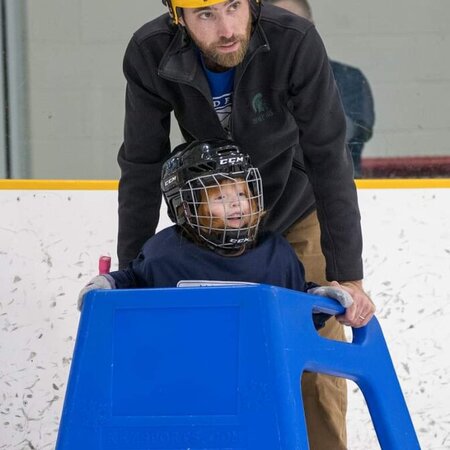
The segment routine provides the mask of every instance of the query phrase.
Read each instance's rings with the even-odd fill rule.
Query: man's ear
[[[178,20],[179,24],[183,26],[184,27],[186,27],[183,16],[181,15],[181,11],[179,17],[178,15]]]

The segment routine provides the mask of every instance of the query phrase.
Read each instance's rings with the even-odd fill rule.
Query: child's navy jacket
[[[202,280],[248,282],[267,284],[304,292],[317,284],[305,282],[303,265],[298,259],[293,249],[286,239],[279,234],[269,233],[263,234],[255,247],[245,251],[242,255],[233,257],[221,255],[205,247],[200,246],[183,236],[179,227],[173,226],[163,230],[155,235],[146,242],[137,258],[132,261],[126,269],[113,272],[109,274],[115,280],[115,288],[121,289],[154,287],[159,288],[176,287],[179,280]],[[314,321],[317,328],[323,327],[325,320],[330,316],[323,314],[314,314]]]
[[[300,291],[304,291],[313,285],[305,282],[303,266],[290,245],[280,234],[268,233],[260,238],[257,246],[245,251],[241,256],[223,256],[207,248],[194,243],[185,237],[176,225],[163,230],[155,235],[146,242],[137,258],[132,261],[126,269],[109,273],[114,279],[117,288],[170,287],[176,287],[179,280],[199,280],[232,281],[261,283],[278,286]]]

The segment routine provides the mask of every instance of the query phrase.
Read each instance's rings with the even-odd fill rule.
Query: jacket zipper
[[[246,67],[243,67],[239,77],[234,85],[233,92],[233,104],[231,113],[229,121],[229,138],[233,140],[233,119],[234,113],[236,109],[236,99],[234,95],[235,91],[236,92],[239,85],[250,63],[257,54],[262,51],[266,49],[268,46],[267,44],[263,44],[256,49],[247,62],[245,66]]]

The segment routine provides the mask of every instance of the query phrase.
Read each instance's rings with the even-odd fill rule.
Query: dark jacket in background
[[[347,131],[346,140],[352,155],[355,173],[355,177],[359,178],[361,175],[361,156],[364,145],[372,136],[375,119],[374,104],[373,98],[369,83],[367,79],[361,71],[357,68],[334,61],[330,61],[331,65],[347,119]]]

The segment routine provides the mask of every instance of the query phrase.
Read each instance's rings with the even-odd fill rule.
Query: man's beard
[[[228,69],[236,66],[242,62],[246,54],[249,44],[251,33],[251,19],[250,17],[247,27],[245,35],[234,35],[230,38],[223,38],[209,45],[205,45],[200,42],[190,33],[192,39],[200,50],[204,58],[205,64],[209,69],[219,71]],[[238,42],[241,44],[236,52],[224,53],[218,51],[216,47],[228,44],[234,42]]]

